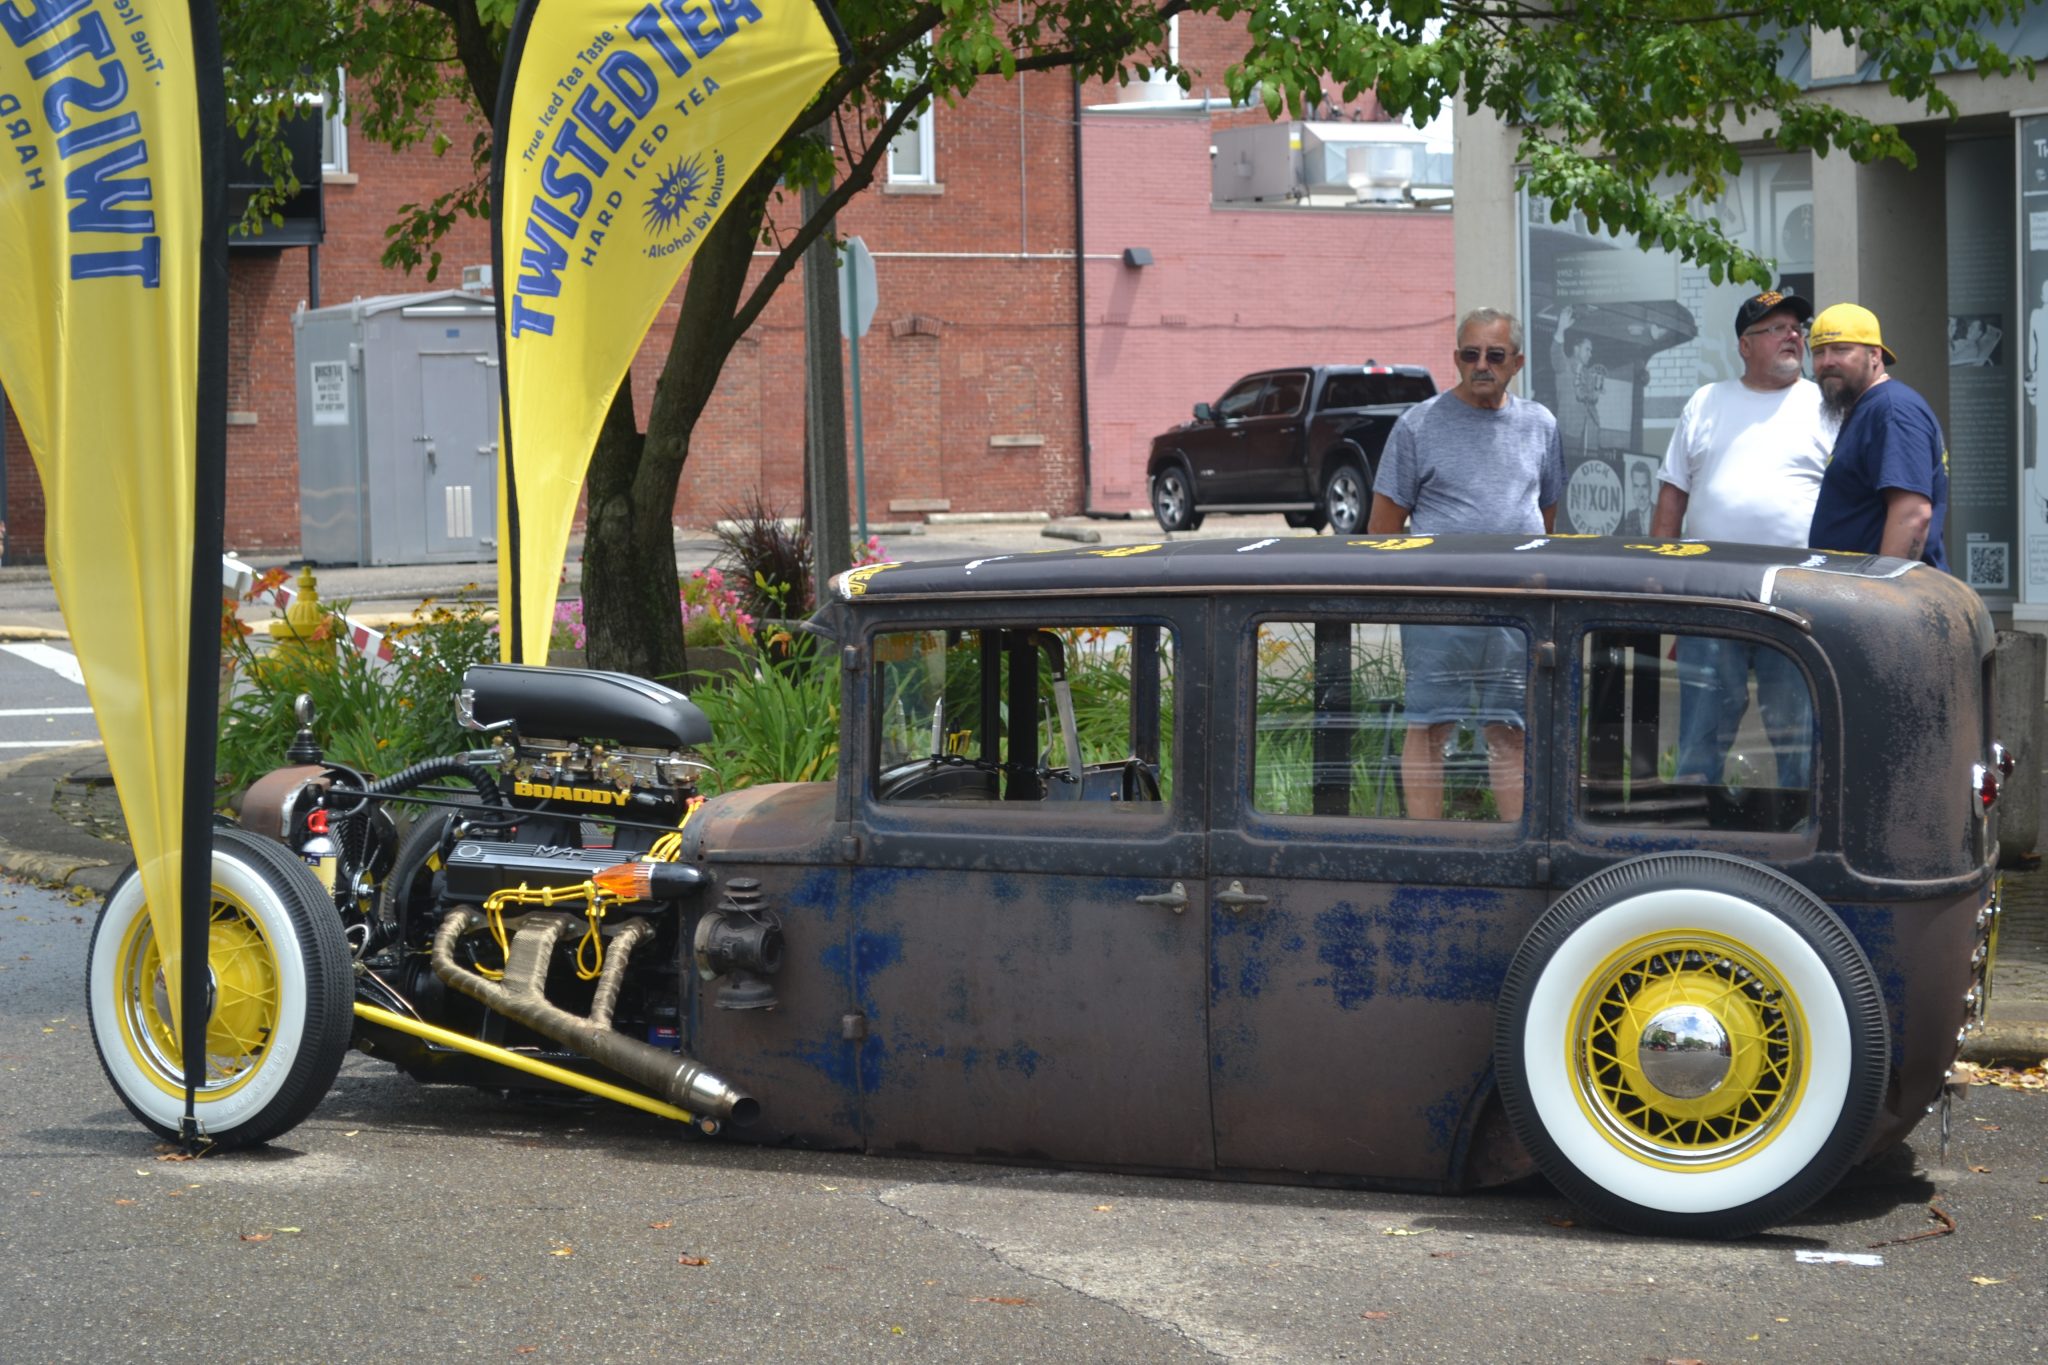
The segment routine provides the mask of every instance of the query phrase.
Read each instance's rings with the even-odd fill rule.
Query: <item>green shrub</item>
[[[321,622],[312,633],[313,654],[286,651],[258,654],[250,647],[248,628],[226,616],[223,631],[223,707],[216,761],[216,781],[221,802],[228,805],[256,778],[286,762],[285,754],[298,728],[293,705],[300,694],[311,696],[316,712],[315,731],[327,759],[373,774],[386,774],[422,759],[472,748],[475,740],[455,719],[455,699],[468,666],[497,658],[497,630],[479,604],[459,598],[452,608],[427,600],[414,610],[412,622],[392,631],[393,657],[387,662],[368,659],[347,645],[346,602],[321,603]]]
[[[840,673],[835,650],[813,648],[807,636],[792,645],[786,633],[775,642],[789,649],[788,657],[777,663],[771,650],[751,673],[725,673],[690,696],[710,720],[713,738],[698,751],[716,770],[703,783],[706,794],[775,782],[828,780],[836,776],[838,762]]]

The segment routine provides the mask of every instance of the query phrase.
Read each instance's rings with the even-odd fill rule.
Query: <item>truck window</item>
[[[1327,382],[1322,407],[1326,409],[1372,406],[1393,403],[1416,403],[1431,397],[1435,392],[1433,383],[1425,376],[1401,374],[1342,373],[1332,376]]]
[[[1256,641],[1254,809],[1275,814],[1492,821],[1519,820],[1523,803],[1528,642],[1520,627],[1322,620],[1262,622]]]
[[[1220,419],[1241,418],[1252,415],[1256,410],[1258,399],[1267,382],[1266,376],[1261,375],[1239,381],[1214,405],[1214,412]]]
[[[1308,375],[1298,372],[1277,375],[1273,377],[1260,403],[1260,416],[1290,416],[1298,413],[1307,385]]]
[[[1816,733],[1811,692],[1804,673],[1790,655],[1764,642],[1737,638],[1614,629],[1588,632],[1583,638],[1578,695],[1580,766],[1577,797],[1581,819],[1596,824],[1782,833],[1799,830],[1810,819]]]

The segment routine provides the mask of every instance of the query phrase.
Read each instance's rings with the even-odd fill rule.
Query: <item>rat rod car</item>
[[[466,675],[461,708],[481,747],[376,780],[321,760],[309,728],[216,838],[206,1134],[225,1147],[274,1139],[314,1109],[350,1043],[426,1081],[589,1091],[757,1141],[1231,1177],[1455,1191],[1541,1172],[1597,1219],[1642,1232],[1737,1236],[1794,1216],[1860,1161],[1896,1147],[1938,1102],[1965,1031],[1982,1019],[1997,917],[1991,624],[1977,596],[1951,576],[1893,559],[1732,545],[1569,538],[1372,536],[1142,545],[860,568],[841,575],[787,667],[839,670],[838,777],[697,796],[705,716],[680,693],[623,675],[485,664]],[[89,955],[92,1029],[107,1076],[145,1126],[174,1134],[183,1093],[155,943],[133,874],[109,895]]]

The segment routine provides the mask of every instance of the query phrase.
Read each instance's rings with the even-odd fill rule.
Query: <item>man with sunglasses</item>
[[[1814,313],[1811,304],[1794,294],[1766,291],[1743,302],[1733,323],[1744,372],[1739,377],[1701,386],[1686,403],[1665,455],[1650,536],[1663,541],[1676,537],[1802,547],[1833,444],[1836,422],[1825,410],[1820,387],[1804,377],[1805,325]],[[1748,702],[1753,672],[1760,717],[1777,756],[1777,786],[1802,791],[1810,780],[1811,720],[1808,688],[1795,663],[1780,651],[1738,640],[1687,635],[1677,645],[1680,704],[1678,778],[1718,785]]]
[[[1565,479],[1558,423],[1549,409],[1509,392],[1524,363],[1522,323],[1508,312],[1481,307],[1460,320],[1454,357],[1460,383],[1406,411],[1391,429],[1376,475],[1368,532],[1428,535],[1466,532],[1541,535],[1551,530]],[[1404,709],[1407,726],[1401,766],[1408,817],[1441,818],[1443,753],[1461,719],[1473,716],[1483,726],[1496,809],[1502,821],[1519,821],[1524,805],[1524,706],[1528,645],[1512,627],[1403,627]]]

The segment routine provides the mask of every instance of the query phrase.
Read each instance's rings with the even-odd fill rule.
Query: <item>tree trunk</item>
[[[582,582],[588,659],[592,667],[628,672],[676,687],[686,665],[674,544],[674,507],[694,428],[714,391],[718,375],[742,332],[733,325],[775,177],[766,167],[749,180],[707,236],[692,262],[679,316],[655,395],[646,434],[636,433],[628,376],[609,410],[587,476],[587,525]]]
[[[680,627],[679,591],[672,528],[665,503],[649,507],[634,495],[634,480],[645,444],[634,423],[630,371],[618,389],[600,432],[586,478],[587,524],[582,573],[586,655],[590,667],[624,672],[677,686],[686,664]]]

